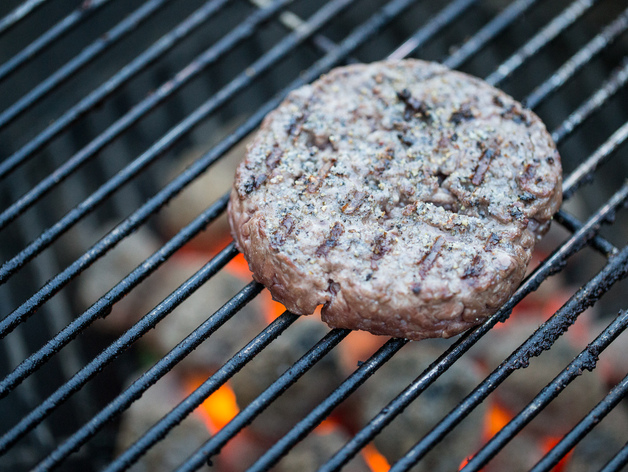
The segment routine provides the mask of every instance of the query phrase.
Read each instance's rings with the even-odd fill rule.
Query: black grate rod
[[[580,230],[583,225],[577,218],[563,210],[559,210],[554,216],[554,219],[566,229],[571,232],[574,233]],[[612,244],[605,239],[598,235],[596,235],[587,243],[593,248],[606,258],[618,252],[618,249]]]
[[[189,64],[176,74],[174,78],[166,82],[117,120],[98,136],[36,185],[0,214],[0,230],[4,228],[53,189],[64,181],[83,165],[95,157],[103,149],[156,107],[164,102],[187,83],[196,77],[210,65],[216,62],[240,43],[251,36],[262,23],[267,20],[279,10],[294,0],[280,0],[271,7],[253,14],[214,45],[197,57]],[[207,5],[210,11],[203,10],[203,16],[212,13],[225,6],[228,0],[216,0]],[[186,25],[185,34],[190,34],[189,25]],[[194,21],[196,28],[201,24]],[[154,153],[150,156],[155,157],[160,154]],[[150,153],[152,148],[145,152]],[[198,19],[193,15],[194,20]]]
[[[61,404],[77,391],[138,339],[145,334],[186,299],[198,288],[224,267],[236,254],[237,254],[233,242],[206,264],[180,286],[165,299],[118,338],[58,389],[24,417],[12,428],[0,438],[0,455],[9,448],[41,422]]]
[[[596,171],[598,167],[610,157],[618,147],[622,145],[628,137],[628,121],[616,131],[591,155],[574,170],[563,182],[563,192],[564,198],[570,198],[581,185],[590,182],[592,174]]]
[[[625,466],[628,465],[628,441],[618,452],[599,472],[618,472],[624,469]]]
[[[143,5],[126,17],[110,30],[86,47],[76,56],[39,84],[33,88],[29,92],[0,114],[0,129],[4,128],[13,120],[27,110],[50,92],[70,78],[80,69],[91,62],[101,53],[135,29],[168,2],[173,0],[148,0]]]
[[[549,383],[541,391],[537,396],[513,418],[474,455],[461,470],[465,472],[477,471],[486,464],[520,431],[531,421],[575,379],[586,370],[592,371],[596,366],[598,357],[628,326],[628,310],[620,313],[612,323],[572,361]],[[558,460],[568,452],[570,448],[559,448],[559,453],[555,455]],[[561,456],[557,457],[561,452]]]
[[[534,270],[523,282],[507,302],[493,315],[480,325],[465,332],[455,343],[394,399],[333,456],[320,470],[329,472],[337,470],[354,456],[428,387],[432,383],[444,372],[448,369],[494,326],[501,321],[505,321],[516,304],[531,292],[537,289],[544,280],[564,267],[566,260],[585,245],[593,236],[609,215],[615,212],[621,198],[618,198],[614,205],[607,205],[603,208],[538,266]]]
[[[166,374],[178,363],[203,342],[204,342],[228,320],[232,318],[239,310],[261,292],[264,287],[260,284],[251,282],[191,333],[176,346],[109,403],[96,415],[61,444],[39,463],[36,470],[49,470],[59,465],[64,459],[77,450],[91,438],[109,421],[117,415],[124,411],[148,389]],[[264,347],[292,323],[297,318],[286,314],[281,320],[268,327],[254,339],[256,353]],[[216,390],[226,379],[219,384],[214,378],[212,387]],[[251,351],[248,356],[255,355]],[[229,376],[234,374],[230,371]]]
[[[328,333],[314,346],[290,367],[253,401],[242,410],[237,415],[179,467],[177,471],[193,471],[201,467],[218,454],[224,445],[248,424],[252,421],[271,403],[344,339],[351,331],[347,329],[334,329]]]
[[[560,142],[567,136],[572,133],[590,116],[604,105],[608,99],[612,97],[619,89],[625,85],[628,78],[628,57],[626,57],[620,66],[614,70],[610,77],[603,84],[598,91],[593,94],[587,101],[582,104],[573,112],[569,116],[556,130],[552,132],[552,137],[555,142]]]
[[[388,59],[397,60],[405,58],[424,44],[437,33],[457,19],[461,15],[469,8],[477,2],[477,0],[454,0],[448,6],[444,8],[398,47],[393,52],[388,55]]]
[[[103,472],[112,472],[126,469],[133,464],[151,447],[159,441],[173,428],[203,402],[207,397],[221,386],[286,329],[300,317],[287,311],[274,320],[274,321],[211,376],[142,436],[111,463]]]
[[[610,24],[584,46],[553,74],[550,80],[546,81],[535,89],[524,101],[524,105],[534,109],[542,100],[553,92],[571,78],[594,57],[600,52],[610,45],[616,38],[628,29],[628,7]]]
[[[600,402],[567,434],[530,470],[534,472],[550,471],[560,460],[565,455],[615,407],[628,393],[628,375],[621,382],[611,389],[604,399]],[[620,451],[621,455],[612,467],[606,466],[601,470],[620,470],[628,461],[628,455],[624,448]]]
[[[582,287],[551,317],[545,322],[497,368],[483,381],[455,408],[447,415],[397,462],[391,467],[390,472],[396,472],[407,471],[413,466],[439,441],[447,434],[512,373],[518,369],[527,367],[530,358],[540,356],[543,351],[551,348],[554,343],[576,320],[583,311],[594,303],[618,281],[624,278],[628,272],[628,245],[616,255],[609,258],[608,262],[600,272]]]
[[[27,0],[17,7],[10,13],[1,19],[0,20],[0,35],[4,33],[9,29],[18,23],[22,20],[29,14],[48,0]]]
[[[291,11],[285,11],[278,16],[278,22],[290,31],[294,31],[307,22]],[[335,43],[325,36],[318,34],[313,36],[310,40],[318,49],[325,53],[326,53],[333,49],[336,45]],[[249,0],[250,3],[258,8],[268,8],[271,4],[273,0]]]
[[[44,49],[67,33],[82,20],[90,15],[103,5],[111,0],[91,0],[93,1],[83,3],[71,13],[52,27],[10,59],[0,66],[0,81],[4,80],[6,76],[14,72],[26,62],[32,59]]]
[[[546,46],[560,34],[572,25],[598,1],[596,0],[576,0],[566,8],[504,62],[491,74],[484,80],[488,83],[495,86],[507,78],[523,64],[526,60],[535,55],[544,47]]]
[[[0,163],[0,179],[4,178],[17,167],[22,164],[82,116],[96,107],[123,85],[175,46],[215,14],[226,4],[227,0],[209,0],[171,31],[164,35],[111,77],[66,111],[57,119],[19,149]]]
[[[337,48],[318,61],[270,100],[264,104],[250,117],[232,133],[207,153],[199,158],[155,195],[97,243],[86,251],[84,255],[52,279],[12,313],[0,322],[0,339],[14,328],[15,324],[24,321],[39,307],[85,269],[135,229],[222,156],[257,127],[266,115],[277,106],[289,91],[312,80],[335,65],[383,27],[392,19],[408,7],[412,0],[392,0],[382,11],[360,27]],[[63,226],[74,222],[59,222],[51,228],[53,232],[47,231],[28,247],[30,251],[37,245],[47,247],[57,236],[54,231],[63,231]],[[10,261],[13,267],[9,267],[6,262],[0,269],[0,283],[4,282],[13,272],[26,263],[24,251]],[[65,219],[79,219],[82,212],[88,213],[96,200],[103,197],[96,194],[78,206],[75,213],[70,212]],[[300,30],[301,34],[306,35],[312,32]],[[13,319],[10,323],[6,321],[9,317]]]
[[[517,0],[502,11],[468,40],[442,63],[452,69],[457,69],[472,56],[478,52],[492,40],[507,28],[511,24],[520,17],[539,0]]]
[[[18,364],[15,369],[0,381],[0,399],[5,397],[27,377],[39,368],[80,333],[92,324],[97,319],[107,316],[113,305],[121,299],[161,266],[173,254],[219,216],[226,209],[229,196],[228,192],[182,229],[152,255],[137,266],[134,270],[115,285],[79,316],[61,330],[41,348]]]

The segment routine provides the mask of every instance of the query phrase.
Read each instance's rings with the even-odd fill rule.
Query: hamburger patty
[[[418,339],[454,335],[490,316],[512,294],[524,275],[536,238],[545,232],[562,199],[560,157],[541,119],[509,96],[478,79],[434,63],[408,60],[338,67],[315,82],[291,92],[284,102],[266,117],[237,171],[229,206],[230,223],[236,244],[247,260],[256,280],[268,287],[274,297],[295,314],[310,314],[322,303],[322,319],[331,326],[366,330],[373,333]]]

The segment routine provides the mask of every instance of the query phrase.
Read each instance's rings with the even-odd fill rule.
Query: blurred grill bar
[[[0,129],[6,127],[10,122],[23,113],[55,88],[73,76],[76,72],[89,63],[108,48],[138,27],[161,7],[171,0],[149,0],[143,5],[96,41],[88,46],[77,56],[66,64],[6,110],[0,114]]]
[[[209,19],[225,5],[226,0],[210,0],[203,6],[181,23],[172,31],[162,37],[150,47],[136,57],[116,74],[94,90],[90,94],[68,110],[19,150],[0,163],[0,179],[5,176],[34,155],[38,151],[87,112],[91,110],[140,72],[162,56],[169,50]],[[0,229],[4,226],[27,208],[28,203],[22,203],[26,196],[0,215]],[[156,93],[152,104],[144,107],[144,114],[165,98],[169,94]],[[53,185],[47,185],[38,193],[42,194]],[[260,17],[265,17],[266,11],[261,11],[255,16]],[[245,21],[243,28],[237,29],[240,33],[249,25]],[[36,200],[42,196],[32,197],[27,200]],[[183,77],[186,81],[189,76]],[[58,183],[62,180],[60,176]],[[43,181],[40,186],[44,186]]]
[[[46,0],[28,0],[21,5],[17,7],[9,14],[0,20],[0,34],[2,34],[28,16],[28,14],[43,4]]]
[[[111,0],[94,0],[81,6],[33,42],[26,47],[20,52],[0,66],[0,81],[23,65],[27,62],[34,59],[36,55],[52,43],[60,38],[76,26],[80,24],[80,21]]]

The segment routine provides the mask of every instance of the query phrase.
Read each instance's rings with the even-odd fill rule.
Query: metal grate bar
[[[0,284],[4,281],[83,217],[93,210],[99,203],[138,173],[160,154],[164,152],[211,111],[228,101],[237,91],[251,83],[263,71],[270,67],[278,58],[288,54],[296,44],[302,42],[353,0],[333,0],[313,16],[308,26],[295,31],[258,60],[255,64],[255,71],[245,71],[191,114],[139,157],[106,183],[18,254],[0,267]],[[226,152],[256,127],[267,113],[277,106],[282,96],[303,83],[303,78],[298,78],[277,97],[264,105],[231,135],[208,153],[198,159],[189,167],[90,249],[78,260],[52,279],[26,302],[0,322],[0,338],[4,336],[18,324],[32,314],[34,310],[137,227]]]
[[[86,424],[61,444],[37,466],[37,470],[49,470],[57,465],[91,438],[111,419],[125,410],[149,388],[167,373],[182,359],[205,340],[259,293],[264,287],[260,284],[251,282],[183,340],[122,392]],[[281,319],[263,330],[248,346],[254,346],[254,350],[247,351],[243,348],[241,357],[252,357],[288,327],[298,317],[286,313]],[[217,389],[226,379],[219,383],[214,376],[207,380],[213,379],[212,389]],[[242,366],[229,370],[228,377],[232,376]]]
[[[34,58],[37,54],[67,33],[83,19],[111,0],[93,0],[93,1],[81,4],[78,8],[56,24],[51,28],[13,57],[0,66],[0,81],[10,74],[14,72],[26,62]]]
[[[152,45],[101,85],[72,107],[17,151],[0,163],[0,179],[4,177],[26,161],[58,135],[90,110],[94,108],[133,77],[140,72],[190,34],[226,4],[226,0],[211,0],[197,10],[170,32],[163,36]],[[3,215],[2,219],[8,217]]]
[[[595,56],[610,44],[620,35],[628,29],[628,8],[623,11],[621,15],[597,35],[583,47],[562,66],[552,77],[551,81],[547,81],[539,86],[525,99],[524,104],[530,108],[534,108],[547,96],[561,86],[572,77]]]
[[[476,471],[486,464],[520,431],[533,419],[553,400],[561,393],[564,388],[568,385],[586,369],[591,371],[595,368],[599,354],[624,331],[628,324],[628,312],[620,312],[613,322],[550,382],[540,393],[507,424],[479,451],[475,454],[461,470],[467,472]],[[571,443],[568,447],[556,447],[557,453],[550,453],[555,460],[547,470],[554,466],[571,448],[575,443]]]
[[[387,57],[393,60],[403,59],[427,42],[435,35],[462,15],[466,10],[477,2],[477,0],[455,0],[442,10],[419,29],[409,38]]]
[[[104,148],[126,131],[157,106],[164,102],[183,86],[197,76],[210,65],[216,62],[244,40],[252,36],[259,26],[292,0],[281,0],[268,9],[259,11],[253,14],[214,45],[207,50],[176,74],[174,78],[166,82],[117,120],[96,138],[69,159],[62,165],[32,188],[17,201],[0,214],[0,229],[4,228],[11,222],[43,197],[48,192],[60,184],[79,168],[93,158]],[[226,4],[228,0],[218,0],[208,5],[210,11],[202,13],[213,13]],[[102,93],[98,93],[88,101],[94,106],[96,102],[95,98],[102,99]],[[200,26],[196,16],[192,16],[194,27]],[[190,33],[189,25],[185,24],[185,34]],[[149,59],[156,59],[154,55]],[[143,65],[148,65],[142,61]]]
[[[81,68],[88,64],[109,47],[139,26],[161,7],[171,0],[147,0],[147,2],[121,21],[114,27],[81,51],[80,53],[16,102],[0,114],[0,129],[3,128],[37,102],[52,90],[70,78]]]
[[[21,419],[19,423],[0,438],[0,454],[4,452],[45,418],[58,406],[74,393],[138,339],[149,331],[162,319],[180,304],[199,287],[227,264],[237,253],[233,244],[228,246],[179,287],[161,303],[128,330],[46,399],[28,414]]]
[[[550,471],[558,461],[572,448],[610,412],[628,393],[628,375],[620,383],[615,386],[603,400],[599,403],[568,433],[531,469],[531,472]],[[618,470],[628,462],[628,455],[624,454],[615,465],[619,468],[612,468],[609,470]],[[607,466],[602,470],[607,470]]]
[[[584,310],[600,298],[612,285],[626,276],[628,272],[628,245],[617,254],[611,257],[603,269],[580,289],[550,318],[544,323],[496,369],[482,382],[454,409],[446,416],[421,440],[414,446],[396,463],[391,467],[390,472],[406,471],[418,462],[427,452],[465,417],[514,371],[527,366],[530,358],[541,355],[543,351],[550,349],[558,337],[563,334]]]
[[[505,321],[516,304],[532,291],[536,290],[545,279],[562,268],[569,257],[582,248],[595,233],[612,209],[609,206],[606,210],[602,209],[566,241],[549,257],[540,264],[534,270],[523,282],[507,302],[493,315],[480,325],[467,331],[429,367],[392,401],[333,456],[320,470],[327,472],[334,470],[345,464],[413,401],[446,370],[464,354],[498,322]]]
[[[341,341],[349,334],[350,330],[344,329],[334,329],[328,333],[313,347],[296,362],[269,387],[243,410],[226,426],[214,436],[216,446],[218,450],[234,435],[267,407],[274,400],[336,346]],[[203,384],[160,420],[132,446],[106,468],[106,472],[120,471],[135,463],[146,451],[160,440],[186,416],[202,403],[217,386],[210,389]],[[201,453],[192,456],[188,469],[194,470],[205,464],[210,458]],[[209,383],[212,377],[205,382]]]
[[[459,68],[468,58],[478,52],[489,42],[501,33],[506,28],[533,6],[539,0],[517,0],[504,9],[500,14],[496,16],[488,23],[476,33],[456,51],[443,62],[444,65],[453,69]]]
[[[626,58],[618,68],[613,72],[608,80],[604,82],[601,88],[568,117],[552,134],[554,141],[562,141],[567,135],[572,133],[578,127],[592,114],[596,111],[625,84],[628,79],[628,58]]]
[[[599,472],[618,472],[624,468],[628,463],[628,442],[618,452]]]
[[[269,449],[249,468],[247,472],[256,472],[268,469],[278,461],[297,443],[316,427],[331,411],[354,391],[409,341],[405,339],[395,338],[388,341],[352,374],[324,401],[314,409],[288,433]],[[177,470],[181,472],[195,470],[202,466],[201,457],[210,457],[218,453],[223,444],[219,443],[213,438],[208,441]]]
[[[575,169],[563,182],[563,193],[566,198],[570,198],[580,186],[590,181],[592,175],[602,163],[604,163],[620,145],[624,143],[628,137],[628,122],[627,122],[612,134],[610,138],[604,143],[590,156]]]
[[[564,10],[533,37],[529,40],[507,60],[500,65],[497,70],[488,76],[485,81],[494,86],[501,82],[508,77],[522,65],[526,60],[535,55],[544,47],[575,22],[598,1],[596,0],[575,0],[569,7]]]
[[[46,0],[28,0],[21,5],[17,7],[10,13],[0,20],[0,34],[2,34],[9,29],[26,17],[30,13],[43,4]]]
[[[555,220],[569,231],[574,233],[582,228],[582,223],[575,217],[563,210],[559,210],[554,216]],[[607,258],[618,251],[614,245],[598,235],[591,239],[588,243],[591,247],[595,249]]]
[[[79,316],[77,317],[36,352],[24,360],[9,374],[0,383],[0,399],[3,398],[27,377],[42,366],[49,359],[96,320],[106,315],[112,306],[142,282],[169,258],[173,254],[219,216],[226,208],[230,194],[225,194],[181,230],[157,251],[138,266]]]

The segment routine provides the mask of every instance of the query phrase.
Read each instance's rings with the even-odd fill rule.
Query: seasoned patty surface
[[[454,335],[490,316],[512,293],[523,277],[536,238],[544,232],[561,202],[561,163],[555,146],[540,119],[509,96],[478,79],[436,64],[415,60],[341,66],[313,83],[291,92],[284,102],[266,117],[237,171],[229,206],[230,225],[238,248],[243,252],[256,279],[268,287],[274,297],[295,314],[310,314],[323,303],[322,317],[331,327],[343,327],[414,339]]]

